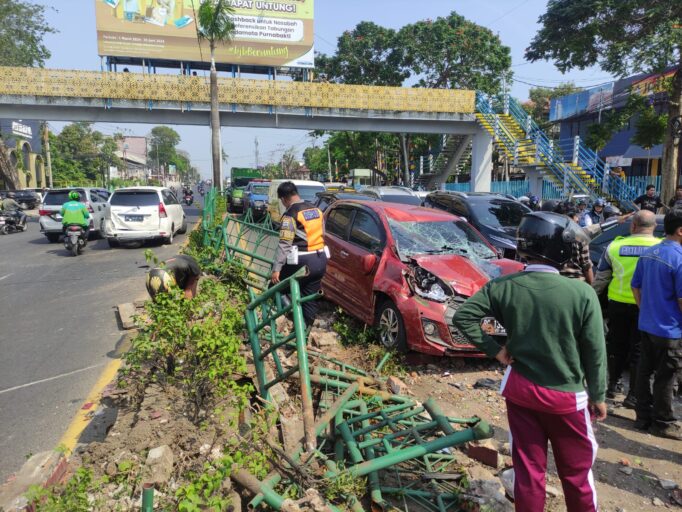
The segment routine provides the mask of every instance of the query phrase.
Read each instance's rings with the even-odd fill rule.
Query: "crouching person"
[[[546,212],[533,212],[524,217],[518,229],[518,253],[529,264],[524,272],[492,280],[460,307],[454,318],[454,325],[477,347],[507,366],[500,390],[506,400],[515,476],[514,493],[516,510],[522,512],[543,512],[545,507],[545,484],[548,444],[551,443],[569,512],[589,512],[598,510],[592,468],[598,449],[591,422],[591,415],[600,421],[606,418],[606,352],[601,311],[596,293],[587,283],[561,276],[558,269],[570,259],[574,242],[583,242],[584,232],[577,224],[565,216]],[[509,342],[503,347],[481,330],[481,320],[486,317],[494,317],[506,327]]]

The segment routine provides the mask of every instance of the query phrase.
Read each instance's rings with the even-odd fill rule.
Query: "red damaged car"
[[[465,220],[441,211],[401,204],[382,202],[348,201],[338,201],[325,212],[326,226],[326,240],[331,256],[322,286],[325,296],[353,316],[380,329],[382,343],[388,348],[400,350],[409,349],[432,355],[465,356],[482,357],[452,325],[452,317],[459,306],[492,278],[520,271],[524,267],[521,263],[500,258],[494,248]],[[493,319],[488,319],[484,328],[503,336],[505,330]]]

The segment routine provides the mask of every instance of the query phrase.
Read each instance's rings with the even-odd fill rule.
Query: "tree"
[[[404,55],[395,30],[382,27],[372,22],[363,21],[350,31],[346,31],[338,38],[336,53],[332,56],[320,55],[316,56],[316,65],[318,72],[326,74],[330,82],[338,83],[364,85],[399,86],[409,77],[409,72],[404,65]]]
[[[6,66],[32,67],[37,66],[42,67],[51,54],[47,47],[43,43],[43,38],[46,34],[58,32],[53,28],[49,26],[45,17],[46,7],[21,0],[0,0],[0,54],[0,65]]]
[[[211,60],[210,77],[211,115],[213,184],[222,188],[222,159],[220,135],[220,119],[217,74],[215,59],[215,52],[217,45],[229,43],[233,38],[235,27],[232,17],[234,11],[227,0],[202,0],[199,8],[197,33],[200,39],[206,40],[209,44]]]
[[[296,150],[294,147],[290,147],[283,155],[281,161],[281,168],[285,178],[290,178],[293,171],[297,170],[300,166],[300,165],[296,157]]]
[[[405,64],[410,68],[413,78],[418,78],[418,85],[422,87],[480,90],[489,93],[496,93],[500,91],[504,79],[511,80],[511,53],[510,48],[502,44],[499,37],[489,29],[474,23],[453,11],[448,17],[439,17],[435,20],[425,20],[403,27],[398,34],[405,53]]]
[[[669,108],[664,151],[662,196],[665,202],[673,196],[678,177],[679,147],[673,135],[673,123],[682,113],[682,31],[679,27],[682,23],[682,2],[675,0],[552,0],[548,3],[547,12],[540,17],[541,27],[526,52],[526,58],[532,62],[539,60],[553,60],[560,71],[565,72],[574,68],[583,69],[598,63],[605,71],[621,76],[639,72],[659,72],[671,66],[677,67],[669,89]]]
[[[303,157],[305,165],[312,173],[328,175],[329,167],[329,163],[327,147],[326,145],[323,147],[309,147],[304,150]]]
[[[180,135],[172,128],[165,126],[156,126],[151,130],[149,141],[149,157],[152,161],[157,162],[161,166],[167,166],[170,164],[176,164],[177,152],[177,146],[181,140]]]
[[[655,146],[662,143],[665,137],[665,131],[667,124],[667,115],[658,114],[652,106],[642,112],[636,122],[636,131],[631,140],[634,144],[638,145],[649,151]],[[650,155],[647,159],[647,175],[650,162]]]

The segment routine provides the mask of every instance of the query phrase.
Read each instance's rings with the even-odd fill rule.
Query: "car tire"
[[[169,236],[163,239],[163,243],[167,245],[171,245],[173,242],[175,228],[172,224]]]
[[[120,247],[120,243],[117,239],[113,238],[108,238],[107,241],[110,248],[116,248]]]
[[[0,227],[0,235],[4,235],[8,234],[8,228],[5,224],[4,226]]]
[[[47,233],[45,235],[49,243],[57,243],[59,242],[60,234],[58,233]]]
[[[186,234],[188,228],[186,218],[183,217],[182,225],[179,231],[178,230],[178,234]]]
[[[389,299],[385,299],[380,305],[377,311],[376,317],[375,326],[380,332],[380,340],[383,346],[387,349],[402,352],[406,352],[408,348],[404,323],[400,312],[395,304]]]

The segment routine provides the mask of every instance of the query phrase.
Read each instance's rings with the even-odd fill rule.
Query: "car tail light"
[[[47,210],[43,209],[39,209],[39,216],[49,216],[51,212]]]
[[[159,217],[162,218],[167,218],[167,213],[163,203],[159,203]]]
[[[91,203],[88,202],[87,204],[87,208],[90,213],[94,213],[94,210],[91,204]]]

